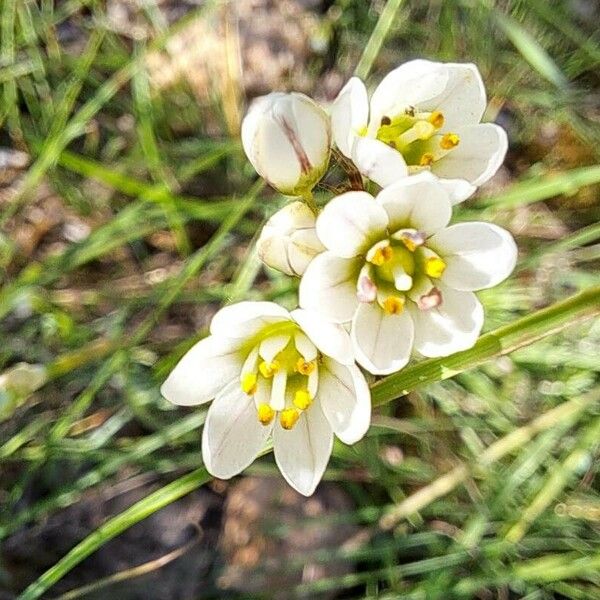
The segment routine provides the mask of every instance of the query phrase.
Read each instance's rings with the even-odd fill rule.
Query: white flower
[[[331,141],[330,121],[324,110],[308,97],[300,93],[272,93],[254,100],[242,123],[241,134],[243,147],[248,158],[257,172],[275,188],[287,195],[298,196],[308,193],[326,172],[329,160]]]
[[[330,201],[316,220],[317,235],[328,250],[313,259],[302,278],[300,286],[300,304],[303,308],[318,310],[327,318],[340,323],[351,322],[351,336],[357,361],[372,374],[387,374],[399,370],[407,363],[413,348],[426,357],[443,356],[469,348],[475,343],[483,323],[483,308],[472,291],[494,286],[507,277],[514,267],[517,253],[514,241],[508,232],[494,225],[478,222],[461,223],[448,226],[451,215],[451,201],[448,193],[437,178],[428,172],[401,180],[382,190],[375,199],[367,192],[347,192]]]
[[[334,102],[331,116],[334,141],[342,153],[353,160],[363,174],[384,187],[408,175],[427,169],[446,181],[454,203],[461,201],[473,193],[475,188],[492,177],[503,161],[507,148],[506,131],[493,123],[479,123],[486,107],[485,89],[477,67],[472,64],[438,63],[425,60],[414,60],[404,64],[392,71],[382,80],[369,101],[366,89],[362,81],[355,77],[351,78]]]
[[[287,205],[274,214],[267,222],[261,232],[257,245],[258,254],[262,262],[269,266],[289,275],[301,276],[312,259],[325,249],[317,237],[315,226],[316,217],[312,211],[304,202],[296,201]]]
[[[350,339],[342,327],[327,321],[319,315],[300,309],[289,312],[276,304],[268,302],[243,302],[223,308],[214,316],[210,329],[211,335],[198,343],[182,358],[161,388],[162,394],[174,404],[195,405],[214,400],[208,411],[202,438],[202,450],[205,466],[213,476],[225,479],[232,477],[247,467],[264,447],[269,436],[273,436],[274,454],[278,467],[289,484],[304,495],[312,494],[323,474],[331,453],[334,434],[345,443],[351,444],[363,437],[370,424],[370,391],[362,373],[355,364]]]

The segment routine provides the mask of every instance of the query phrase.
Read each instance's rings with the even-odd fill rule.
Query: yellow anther
[[[246,394],[251,395],[255,395],[257,388],[257,374],[253,372],[248,372],[243,375],[241,379],[241,388]]]
[[[434,154],[433,154],[429,152],[425,152],[421,157],[419,163],[420,166],[429,166],[433,163],[435,159]]]
[[[301,374],[308,376],[313,372],[316,367],[315,361],[306,361],[302,358],[299,358],[296,363],[295,370]]]
[[[425,235],[421,232],[415,231],[417,232],[406,232],[401,235],[400,240],[409,251],[413,252],[425,242]]]
[[[422,140],[426,140],[430,138],[433,134],[435,130],[434,126],[431,122],[427,121],[417,121],[413,127],[416,138]]]
[[[259,370],[263,377],[267,378],[271,378],[279,370],[280,366],[277,360],[273,360],[275,361],[269,363],[264,361],[259,364]]]
[[[357,135],[361,136],[362,137],[366,136],[368,129],[369,128],[365,125],[363,125],[363,126],[356,130]]]
[[[429,117],[428,116],[428,121],[437,129],[441,128],[443,125],[445,120],[443,115],[442,112],[438,111],[433,111]]]
[[[450,150],[457,146],[460,142],[460,138],[458,134],[452,133],[448,133],[443,135],[440,141],[440,147],[445,150]]]
[[[389,246],[384,246],[376,249],[369,261],[376,266],[380,266],[390,261],[393,257],[393,249]]]
[[[390,315],[394,315],[401,314],[404,309],[404,301],[400,297],[394,296],[390,296],[384,300],[383,304],[383,308],[386,313]]]
[[[425,273],[430,277],[437,278],[441,277],[446,268],[446,263],[439,257],[434,256],[426,259],[425,264]]]
[[[296,390],[293,402],[296,407],[301,410],[305,410],[309,407],[312,402],[312,398],[307,390]]]
[[[257,413],[258,419],[262,425],[267,425],[271,423],[275,415],[275,412],[268,404],[262,403],[257,406]]]
[[[288,430],[292,429],[298,420],[300,415],[299,411],[294,408],[288,408],[281,411],[279,417],[281,426],[285,429]]]

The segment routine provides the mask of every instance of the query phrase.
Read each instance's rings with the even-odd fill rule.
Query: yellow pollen
[[[362,137],[366,136],[368,129],[369,128],[365,125],[364,125],[358,129],[356,131],[358,135]]]
[[[390,315],[394,315],[402,313],[404,309],[404,301],[400,298],[396,296],[388,296],[383,303],[383,308],[386,313]]]
[[[445,150],[450,150],[457,146],[460,141],[460,136],[454,133],[448,133],[443,135],[440,141],[440,147]]]
[[[393,256],[393,249],[389,246],[384,246],[376,249],[370,261],[373,265],[380,266],[387,262],[391,260]]]
[[[428,117],[428,121],[437,129],[441,128],[443,125],[445,120],[443,114],[439,111],[435,111],[431,113],[432,114]]]
[[[252,372],[248,372],[243,375],[241,379],[241,388],[243,392],[249,395],[255,395],[257,388],[257,374]]]
[[[403,236],[402,235],[401,240],[404,245],[410,252],[414,252],[418,246],[412,238],[408,236]]]
[[[315,361],[306,362],[303,358],[299,358],[296,363],[295,370],[301,374],[308,376],[313,372],[316,367]]]
[[[415,134],[416,138],[422,140],[427,140],[433,135],[435,128],[433,124],[427,121],[417,121],[413,127]]]
[[[440,278],[446,268],[446,264],[441,258],[437,257],[430,257],[426,259],[425,266],[425,270],[426,274],[430,277],[436,278]]]
[[[312,402],[312,398],[307,390],[296,390],[293,402],[296,407],[301,410],[306,410],[310,406]]]
[[[433,154],[428,152],[425,152],[421,157],[419,162],[420,166],[429,166],[434,162],[435,158]]]
[[[294,408],[289,408],[282,410],[279,417],[282,428],[287,430],[291,430],[299,419],[300,414],[298,410]]]
[[[274,362],[268,363],[264,361],[259,364],[259,370],[263,377],[268,378],[273,377],[275,373],[279,371],[280,366],[277,360],[272,361]]]
[[[257,413],[258,419],[262,425],[267,425],[271,423],[275,415],[275,412],[268,404],[262,403],[257,406]]]

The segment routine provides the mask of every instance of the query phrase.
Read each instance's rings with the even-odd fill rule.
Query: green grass
[[[85,501],[90,494],[146,474],[157,478],[158,489],[81,535],[67,554],[46,565],[33,559],[23,583],[0,552],[0,587],[21,600],[58,596],[74,586],[73,598],[113,586],[112,571],[92,583],[85,572],[96,551],[128,529],[210,481],[201,463],[198,440],[206,412],[175,409],[160,397],[158,387],[180,356],[205,333],[209,315],[220,306],[241,299],[271,299],[294,308],[298,283],[260,266],[254,246],[257,229],[284,200],[257,181],[231,131],[232,97],[221,98],[216,82],[201,99],[183,79],[157,92],[147,59],[195,20],[214,23],[226,3],[214,0],[170,23],[161,3],[148,2],[138,16],[149,36],[134,39],[111,26],[102,2],[75,0],[61,3],[5,0],[0,5],[0,145],[28,151],[32,163],[0,207],[0,374],[21,362],[41,366],[45,377],[33,387],[0,390],[0,540],[9,541],[17,534]],[[289,560],[289,573],[312,559],[324,565],[343,559],[353,565],[350,573],[301,582],[290,594],[312,596],[329,590],[345,597],[437,599],[486,597],[600,599],[600,501],[598,476],[600,427],[600,254],[599,250],[600,128],[593,107],[598,92],[600,49],[593,19],[575,14],[572,2],[411,1],[366,2],[338,0],[317,21],[329,55],[312,54],[301,67],[316,96],[322,96],[328,59],[346,78],[355,72],[373,86],[391,67],[416,56],[477,63],[482,72],[490,101],[489,115],[508,127],[511,146],[501,188],[488,187],[456,211],[456,219],[485,219],[509,228],[517,239],[520,260],[510,280],[480,295],[486,309],[486,332],[472,349],[441,359],[423,360],[373,384],[374,423],[367,437],[352,448],[337,443],[325,479],[344,491],[353,507],[330,516],[303,516],[305,527],[356,525],[362,532],[359,545],[314,550]],[[21,244],[33,218],[51,197],[65,213],[32,250]],[[250,476],[280,477],[268,451],[248,472]],[[64,217],[89,225],[90,233],[74,241],[63,236]],[[120,591],[137,576],[142,559],[134,555],[121,572]],[[73,46],[60,32],[67,23],[77,27],[79,46]],[[286,523],[272,523],[266,534],[274,540],[287,535]],[[325,202],[329,192],[319,189],[316,200]],[[400,448],[402,460],[389,460]]]

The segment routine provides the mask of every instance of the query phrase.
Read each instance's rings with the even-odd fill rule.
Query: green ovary
[[[426,112],[416,112],[409,108],[405,113],[393,117],[383,116],[375,138],[402,153],[407,165],[416,169],[429,167],[432,163],[442,158],[460,142],[458,135],[454,133],[439,133],[444,123],[444,116],[440,111]]]

